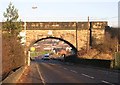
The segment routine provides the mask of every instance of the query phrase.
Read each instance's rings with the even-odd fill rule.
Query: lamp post
[[[25,47],[25,56],[27,53],[26,45],[27,47],[26,40],[26,34],[27,22],[26,23],[27,20],[25,18],[24,25],[24,31],[25,37],[24,35],[25,43],[24,41]],[[30,51],[28,51],[28,56],[25,62],[29,67],[30,65]],[[32,9],[36,9],[38,7],[32,7]]]

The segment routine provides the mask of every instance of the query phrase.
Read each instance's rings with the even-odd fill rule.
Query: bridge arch
[[[62,41],[69,45],[71,47],[75,54],[77,53],[77,50],[75,46],[66,40],[62,39],[63,38],[53,37],[44,37],[46,38],[42,38],[35,41],[30,44],[30,47],[34,44],[40,41],[48,39],[54,39]]]

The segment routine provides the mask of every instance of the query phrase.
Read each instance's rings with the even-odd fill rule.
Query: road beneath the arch
[[[31,77],[34,77],[32,78],[31,79],[31,83],[43,83],[44,85],[49,83],[85,83],[83,84],[90,83],[99,83],[103,85],[103,84],[112,85],[116,85],[118,84],[115,84],[119,82],[118,78],[120,74],[116,71],[112,71],[110,70],[104,69],[93,67],[82,65],[77,65],[68,63],[64,63],[56,60],[37,60],[33,62],[32,63],[32,64],[33,67],[30,67],[32,68],[34,67],[34,70],[36,69],[36,72],[33,73]],[[30,72],[29,72],[30,74],[32,73]],[[30,76],[28,79],[29,80]],[[37,80],[34,79],[36,78]]]

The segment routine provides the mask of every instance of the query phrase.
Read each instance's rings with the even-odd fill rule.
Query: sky
[[[12,2],[16,9],[17,7],[19,14],[19,18],[23,21],[57,21],[64,21],[62,22],[69,21],[76,21],[74,22],[83,21],[87,21],[88,15],[90,21],[108,21],[108,25],[113,27],[117,27],[118,25],[118,4],[119,0],[0,0],[0,21],[4,21],[3,14],[3,12],[5,12],[7,7],[10,2]],[[31,8],[33,7],[38,7],[35,9]]]

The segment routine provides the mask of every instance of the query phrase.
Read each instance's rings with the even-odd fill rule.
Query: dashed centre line
[[[104,80],[103,80],[101,82],[112,85],[116,85],[109,82]]]
[[[72,72],[77,73],[77,72],[73,70],[69,70]]]
[[[86,74],[81,73],[83,74],[80,75],[86,76],[86,77],[94,79],[95,78]]]
[[[68,70],[67,68],[63,68],[63,69]]]

